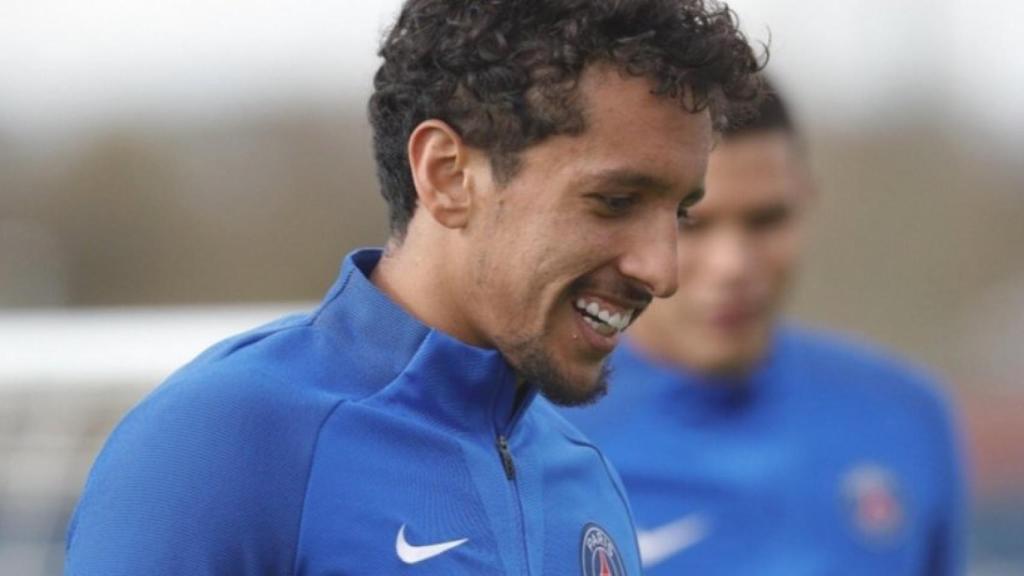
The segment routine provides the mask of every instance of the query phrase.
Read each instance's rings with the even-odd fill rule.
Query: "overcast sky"
[[[110,117],[165,118],[180,114],[243,113],[293,101],[332,104],[345,101],[362,109],[375,63],[374,48],[399,1],[341,2],[334,0],[177,0],[169,3],[152,0],[0,0],[0,129],[18,134],[72,130]],[[752,39],[771,40],[774,71],[792,91],[809,121],[867,128],[934,105],[946,121],[988,134],[1021,139],[1024,134],[1024,64],[1024,37],[1016,29],[1024,17],[1024,3],[1011,0],[890,0],[884,3],[855,0],[733,0],[732,4]]]

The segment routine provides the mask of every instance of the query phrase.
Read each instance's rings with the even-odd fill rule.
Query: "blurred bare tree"
[[[171,128],[119,127],[78,145],[56,148],[28,163],[17,160],[17,152],[0,147],[0,172],[1,206],[8,222],[28,222],[51,232],[59,248],[54,257],[64,262],[67,284],[59,300],[40,292],[33,298],[6,296],[0,306],[55,304],[98,305],[310,299],[320,294],[334,275],[343,253],[356,244],[381,243],[387,226],[383,203],[378,200],[369,148],[369,131],[363,119],[295,112],[218,125],[184,125]],[[12,245],[11,251],[23,252],[33,247]],[[54,264],[36,259],[34,266],[47,267]],[[48,282],[53,275],[35,275]]]

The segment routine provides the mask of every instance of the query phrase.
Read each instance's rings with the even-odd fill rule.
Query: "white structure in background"
[[[0,573],[24,576],[41,576],[60,573],[63,560],[63,535],[88,470],[100,446],[122,415],[165,377],[217,341],[292,312],[311,309],[312,304],[280,305],[252,307],[133,308],[63,311],[0,312],[0,516],[4,524],[0,536]]]
[[[147,388],[154,386],[210,345],[229,336],[266,323],[287,314],[312,309],[313,303],[298,303],[257,306],[192,306],[188,307],[45,310],[0,312],[0,388],[37,388],[41,386],[106,386],[127,384]]]

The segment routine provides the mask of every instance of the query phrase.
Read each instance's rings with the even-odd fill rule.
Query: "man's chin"
[[[609,369],[605,359],[592,366],[568,368],[551,356],[542,346],[520,345],[510,362],[519,374],[528,382],[536,386],[542,395],[555,404],[563,406],[581,406],[595,402],[607,393]]]
[[[763,358],[765,354],[765,346],[756,345],[734,346],[728,347],[722,347],[710,350],[705,350],[701,357],[695,358],[693,364],[690,368],[707,374],[728,375],[742,375],[753,369]]]
[[[557,379],[537,380],[537,384],[542,394],[553,403],[564,407],[585,406],[594,403],[607,394],[610,370],[605,362],[601,367],[599,372],[596,376],[585,381],[569,379]]]
[[[540,393],[553,403],[564,406],[580,406],[595,402],[607,393],[608,383],[608,355],[593,359],[578,357],[578,351],[557,349],[550,338],[539,336],[510,341],[499,342],[497,347],[522,379],[537,388]]]

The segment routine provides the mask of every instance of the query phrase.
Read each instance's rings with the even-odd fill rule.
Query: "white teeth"
[[[605,336],[611,336],[618,332],[617,329],[607,324],[599,322],[589,317],[584,317],[584,320],[598,333]]]
[[[585,312],[584,319],[599,332],[606,335],[610,335],[623,330],[628,327],[636,310],[628,310],[621,312],[613,312],[609,310],[602,309],[598,303],[593,301],[589,302],[584,298],[579,298],[575,303],[575,307],[581,311]]]
[[[608,326],[597,321],[589,317],[584,317],[584,320],[596,331],[603,334],[603,331],[608,329]]]

